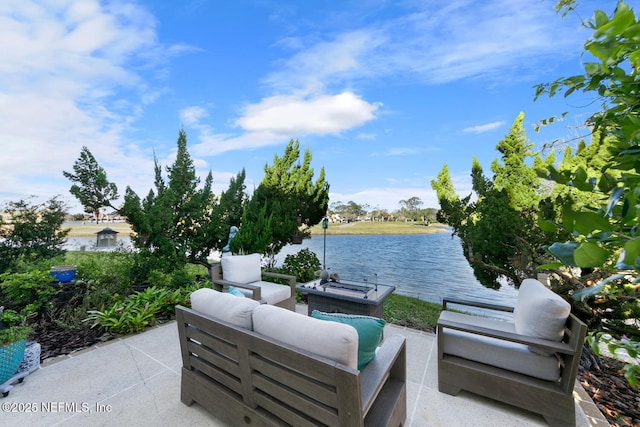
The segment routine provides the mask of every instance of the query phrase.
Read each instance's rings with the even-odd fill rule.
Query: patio
[[[115,340],[50,361],[13,388],[7,398],[1,398],[0,425],[43,426],[109,426],[113,425],[158,426],[188,425],[193,426],[223,426],[215,417],[196,404],[188,407],[180,402],[180,380],[181,358],[175,321],[149,329],[143,333]],[[386,325],[385,336],[398,334],[407,337],[407,426],[547,426],[542,416],[464,392],[454,397],[437,391],[437,352],[435,335],[393,325]],[[604,418],[583,389],[576,384],[575,392],[577,426],[609,426]],[[306,306],[298,305],[296,310],[306,314]]]

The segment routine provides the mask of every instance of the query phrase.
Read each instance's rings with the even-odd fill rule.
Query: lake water
[[[395,285],[397,294],[415,297],[428,301],[440,303],[443,297],[450,297],[479,300],[492,303],[513,306],[517,298],[517,289],[505,284],[498,290],[488,289],[477,281],[469,264],[463,254],[460,240],[448,231],[439,233],[407,235],[326,235],[326,266],[330,273],[338,273],[341,278],[361,281],[377,273],[378,283]],[[282,262],[287,254],[294,254],[306,246],[317,255],[321,263],[323,262],[323,236],[313,236],[299,245],[287,245],[276,258],[278,263]]]
[[[402,295],[416,297],[426,301],[440,303],[443,297],[451,297],[480,300],[493,303],[513,306],[517,297],[517,291],[512,286],[504,285],[498,290],[489,289],[481,285],[475,278],[472,270],[463,254],[460,240],[448,231],[433,234],[399,235],[326,235],[326,266],[331,273],[338,273],[341,278],[359,281],[376,274],[378,283],[396,285],[396,293]],[[299,245],[287,245],[276,258],[279,265],[287,254],[294,254],[307,247],[317,255],[322,264],[323,258],[324,236],[313,236]],[[79,250],[84,246],[86,250],[111,250],[115,248],[96,248],[94,237],[68,238],[65,248],[71,250]],[[127,236],[118,237],[118,246],[126,248],[131,248],[131,239]]]

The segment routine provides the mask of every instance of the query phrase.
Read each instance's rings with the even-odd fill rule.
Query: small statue
[[[329,279],[329,272],[326,270],[322,270],[320,273],[320,285],[324,285],[324,284],[328,283]]]
[[[239,230],[237,226],[231,226],[230,228],[228,240],[227,245],[222,248],[222,253],[226,253],[230,251],[229,246],[231,242]]]

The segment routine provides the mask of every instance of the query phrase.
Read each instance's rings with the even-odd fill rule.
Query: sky
[[[187,132],[188,149],[201,180],[211,170],[216,194],[228,188],[229,180],[244,168],[248,192],[261,182],[265,168],[292,138],[311,151],[316,176],[323,167],[330,186],[330,202],[355,202],[376,209],[397,210],[400,201],[419,196],[425,208],[439,206],[430,184],[445,164],[461,197],[471,193],[470,172],[474,155],[490,177],[490,165],[499,155],[495,148],[521,111],[525,113],[525,131],[536,149],[555,139],[568,140],[581,132],[578,125],[599,106],[585,95],[534,99],[534,85],[583,72],[582,46],[590,34],[579,22],[592,16],[596,6],[611,14],[616,1],[580,1],[578,12],[563,18],[554,11],[555,0],[348,0],[331,2],[316,0],[185,0],[181,1],[1,0],[0,11],[0,203],[36,197],[39,202],[57,196],[76,214],[83,209],[68,191],[72,183],[62,173],[71,170],[85,145],[119,188],[121,204],[127,185],[143,198],[153,186],[154,156],[164,168],[174,162],[179,129]],[[534,132],[535,122],[568,111],[563,121]]]

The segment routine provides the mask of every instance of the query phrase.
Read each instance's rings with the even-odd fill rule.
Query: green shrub
[[[31,332],[31,328],[25,325],[25,316],[13,310],[9,309],[6,310],[2,307],[0,307],[0,346],[25,339],[26,339]]]
[[[92,327],[100,326],[108,332],[125,334],[135,332],[141,332],[146,327],[154,324],[157,318],[175,315],[175,304],[190,307],[190,294],[204,284],[194,283],[182,288],[174,289],[158,286],[152,286],[142,291],[131,294],[126,299],[116,302],[104,310],[89,310],[85,322],[93,322]]]
[[[315,253],[307,248],[303,248],[294,255],[287,255],[279,272],[295,276],[298,282],[302,283],[312,281],[315,277],[315,272],[320,270],[321,266],[320,262]]]
[[[50,285],[52,279],[48,272],[37,271],[33,270],[25,273],[6,273],[0,274],[0,294],[7,307],[20,311],[24,310],[26,314],[41,312],[51,301],[59,291]]]

